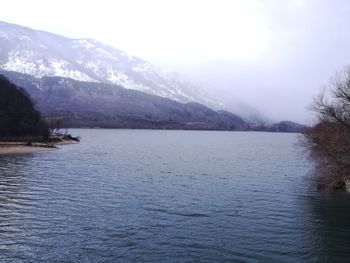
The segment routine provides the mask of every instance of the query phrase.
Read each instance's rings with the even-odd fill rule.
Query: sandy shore
[[[67,141],[55,142],[54,145],[63,145],[74,144],[78,144],[80,143],[75,141],[69,140],[65,140]]]
[[[15,154],[35,153],[37,152],[50,151],[58,149],[56,148],[36,147],[33,146],[17,145],[0,145],[0,155]]]
[[[46,145],[42,143],[33,143],[33,146],[28,146],[27,143],[23,142],[0,142],[0,155],[16,154],[35,153],[40,152],[57,150],[58,148],[52,145]],[[76,144],[78,142],[67,140],[55,143],[54,145]]]

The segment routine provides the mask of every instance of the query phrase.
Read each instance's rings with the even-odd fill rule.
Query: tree
[[[303,134],[303,143],[309,151],[310,155],[316,162],[316,173],[323,183],[331,184],[336,188],[344,188],[350,181],[350,66],[343,71],[338,73],[331,83],[329,88],[314,99],[312,109],[318,114],[318,122],[312,127],[305,130]]]
[[[45,122],[48,124],[50,135],[57,135],[61,134],[61,130],[63,121],[64,121],[62,117],[58,117],[48,116],[44,118]],[[63,128],[65,129],[65,134],[67,134],[67,128]]]
[[[0,137],[12,137],[35,136],[42,136],[47,138],[49,134],[48,128],[45,122],[42,121],[40,112],[35,109],[31,100],[27,93],[23,89],[16,86],[4,77],[0,75]]]

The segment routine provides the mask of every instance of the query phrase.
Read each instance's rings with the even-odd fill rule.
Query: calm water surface
[[[296,145],[298,140],[296,134],[180,131],[114,130],[73,130],[72,134],[79,135],[84,139],[79,145],[68,145],[57,151],[24,155],[0,156],[0,262],[350,262],[350,197],[346,194],[317,192],[310,185],[307,175],[312,166]]]

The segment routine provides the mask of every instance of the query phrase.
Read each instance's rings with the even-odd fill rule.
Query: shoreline
[[[56,146],[59,145],[77,144],[79,142],[71,141],[63,141],[52,144],[42,143],[31,143],[33,144],[29,146],[27,142],[0,142],[0,156],[2,155],[23,154],[34,153],[50,151],[58,150],[60,149]]]
[[[58,148],[41,147],[31,146],[22,145],[16,144],[18,145],[0,145],[0,155],[20,154],[33,153],[57,150]]]

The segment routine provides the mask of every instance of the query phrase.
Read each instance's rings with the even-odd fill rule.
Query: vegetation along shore
[[[0,154],[7,154],[22,153],[37,152],[57,149],[56,145],[61,144],[75,143],[79,142],[79,138],[71,136],[68,132],[62,133],[57,125],[57,122],[51,121],[44,121],[41,116],[40,112],[36,110],[30,98],[24,90],[18,87],[2,76],[0,76]]]

